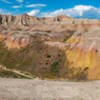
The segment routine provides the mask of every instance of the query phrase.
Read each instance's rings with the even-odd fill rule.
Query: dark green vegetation
[[[45,31],[48,33],[49,33],[53,32],[50,30]]]
[[[50,70],[53,75],[55,76],[59,71],[58,68],[59,70],[58,65],[59,67],[59,62],[54,62],[51,66]]]

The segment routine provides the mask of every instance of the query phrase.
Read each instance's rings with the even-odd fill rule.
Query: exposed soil
[[[11,79],[1,78],[0,81],[0,100],[100,100],[100,81],[96,81],[82,82],[75,82],[59,81],[49,81],[36,79],[32,80],[16,79]]]

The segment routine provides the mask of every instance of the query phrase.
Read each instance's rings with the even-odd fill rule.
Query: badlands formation
[[[7,68],[17,70],[24,73],[27,73],[32,76],[35,75],[41,78],[71,79],[80,80],[91,80],[100,79],[100,26],[100,20],[90,19],[75,19],[67,16],[61,15],[55,17],[45,18],[38,18],[33,16],[29,16],[26,14],[22,14],[24,15],[11,16],[13,15],[0,15],[0,64],[7,67]]]

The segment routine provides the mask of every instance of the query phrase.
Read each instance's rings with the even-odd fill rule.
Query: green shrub
[[[52,64],[51,65],[50,71],[52,75],[56,76],[59,71],[59,67],[58,69],[59,62],[55,61],[57,62],[55,62]]]
[[[50,30],[45,31],[48,33],[49,33],[53,32]]]

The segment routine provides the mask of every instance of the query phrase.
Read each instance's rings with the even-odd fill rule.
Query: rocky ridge
[[[76,24],[87,24],[96,23],[100,23],[100,20],[92,19],[75,19],[67,16],[61,15],[54,17],[43,18],[39,18],[34,16],[30,16],[26,14],[22,14],[24,15],[19,15],[15,16],[11,15],[0,15],[0,24],[3,25],[13,25],[11,24],[17,25],[30,26],[36,24],[45,24],[43,23],[48,24],[56,23],[56,24],[60,22],[61,23]]]

